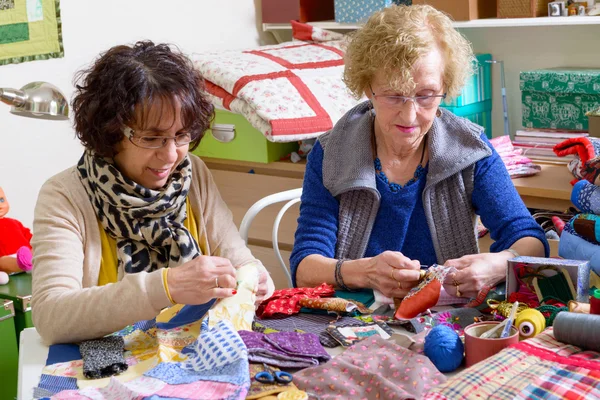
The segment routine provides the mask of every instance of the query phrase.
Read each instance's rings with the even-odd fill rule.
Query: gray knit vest
[[[475,228],[476,216],[471,204],[471,196],[474,184],[474,169],[476,162],[492,154],[490,148],[480,137],[483,128],[444,110],[435,120],[428,134],[429,164],[426,185],[422,194],[425,213],[438,263],[468,254],[473,254],[479,251]],[[323,184],[340,203],[336,253],[336,258],[355,259],[364,257],[375,219],[378,213],[381,196],[377,189],[372,146],[373,115],[370,110],[368,101],[356,106],[337,122],[334,128],[319,138],[323,151]]]

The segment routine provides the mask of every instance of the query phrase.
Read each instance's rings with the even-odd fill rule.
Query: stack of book
[[[587,137],[589,136],[587,132],[558,131],[556,130],[517,130],[514,138],[513,145],[515,149],[521,149],[523,155],[535,162],[566,164],[576,157],[573,155],[559,157],[554,153],[553,148],[556,144],[560,143],[568,139],[574,138]]]

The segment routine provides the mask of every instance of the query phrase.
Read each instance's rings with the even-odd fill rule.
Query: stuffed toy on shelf
[[[32,268],[32,255],[30,242],[32,235],[29,229],[24,226],[17,220],[5,217],[9,210],[9,203],[1,187],[0,188],[0,284],[7,283],[8,279],[3,273],[8,274],[25,271],[30,271]]]

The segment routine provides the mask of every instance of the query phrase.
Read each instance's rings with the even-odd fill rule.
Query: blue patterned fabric
[[[571,195],[571,201],[580,211],[587,213],[600,214],[600,188],[586,180],[581,180],[574,185]]]
[[[77,390],[77,379],[69,377],[46,375],[48,374],[42,374],[40,379],[39,388],[47,390],[55,394],[61,391],[66,390]]]
[[[80,354],[79,346],[74,344],[56,344],[50,346],[46,363],[46,365],[51,365],[57,363],[68,362],[82,359],[81,352]]]
[[[188,355],[188,359],[180,363],[162,363],[143,375],[158,379],[171,384],[179,384],[190,383],[202,380],[229,383],[241,386],[250,385],[249,376],[248,353],[246,346],[233,326],[229,321],[223,320],[210,330],[203,330],[196,341],[182,350],[184,354]]]
[[[162,329],[169,329],[185,325],[191,323],[195,322],[203,318],[215,302],[215,299],[213,299],[208,302],[203,304],[197,305],[187,305],[182,308],[169,322],[162,322],[156,323],[156,326]]]

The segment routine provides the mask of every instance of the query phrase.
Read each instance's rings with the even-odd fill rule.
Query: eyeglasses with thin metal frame
[[[191,134],[186,132],[177,134],[177,135],[172,137],[160,136],[137,136],[132,128],[126,126],[123,130],[124,135],[136,146],[147,149],[156,149],[164,147],[168,140],[174,140],[176,146],[179,147],[187,145],[195,139]]]
[[[437,101],[438,97],[440,101],[446,98],[446,93],[440,95],[418,96],[385,95],[376,95],[372,88],[370,84],[369,87],[373,96],[373,97],[383,105],[392,107],[395,106],[404,105],[410,99],[417,107],[425,109],[430,109],[436,106],[438,102]]]

